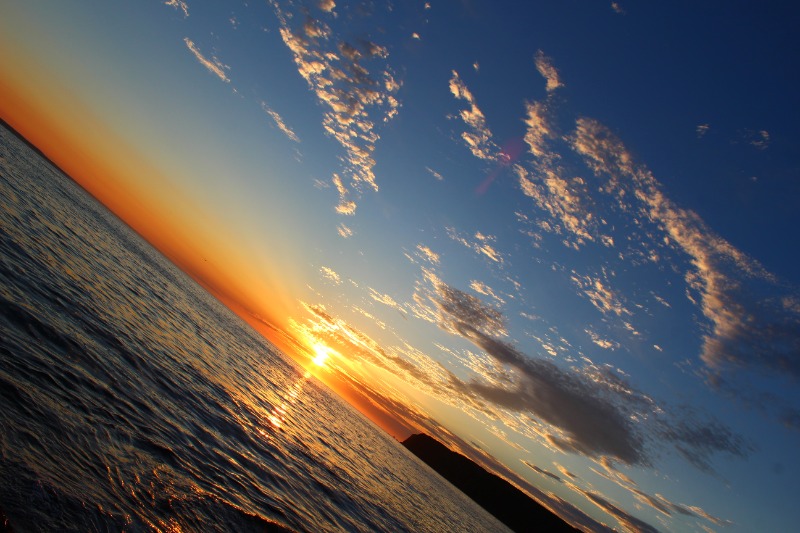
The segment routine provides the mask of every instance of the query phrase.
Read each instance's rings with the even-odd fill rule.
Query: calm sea
[[[182,273],[75,184],[0,125],[0,507],[15,531],[282,531],[506,531],[505,527],[461,494],[295,364]]]

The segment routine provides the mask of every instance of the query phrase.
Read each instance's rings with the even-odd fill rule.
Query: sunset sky
[[[800,231],[800,93],[798,73],[800,10],[794,3],[578,1],[246,1],[153,0],[141,2],[4,0],[0,6],[0,115],[84,187],[238,314],[396,438],[425,430],[501,473],[577,524],[597,522],[632,531],[787,531],[797,528],[800,481]]]

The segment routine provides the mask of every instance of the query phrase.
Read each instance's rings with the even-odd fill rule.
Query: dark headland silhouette
[[[402,442],[404,446],[488,512],[516,532],[567,532],[574,533],[578,531],[556,515],[505,480],[489,472],[468,458],[451,450],[435,439],[425,434],[414,434]]]

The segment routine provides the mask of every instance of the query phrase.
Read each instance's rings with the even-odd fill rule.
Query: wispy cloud
[[[186,19],[189,15],[188,5],[186,1],[182,0],[167,0],[163,3],[166,5],[174,8],[177,10],[182,12]]]
[[[435,265],[439,263],[440,259],[440,256],[428,247],[420,244],[415,248],[420,256],[430,263]]]
[[[658,529],[631,514],[601,495],[596,492],[575,487],[576,491],[582,494],[591,502],[604,511],[612,516],[624,527],[626,531],[633,533],[658,533]]]
[[[626,14],[626,12],[622,6],[617,2],[611,2],[611,7],[614,12],[622,15]]]
[[[699,124],[696,128],[696,133],[698,138],[702,138],[703,137],[707,134],[710,129],[710,125],[706,123],[702,124]]]
[[[631,213],[638,213],[642,218],[660,228],[664,235],[662,240],[689,256],[691,266],[685,273],[686,287],[700,295],[699,307],[710,324],[710,331],[705,335],[701,358],[709,368],[719,371],[729,367],[754,367],[800,378],[800,322],[800,311],[784,303],[797,295],[792,289],[781,284],[756,261],[737,249],[707,226],[696,213],[677,207],[663,192],[660,185],[646,168],[636,164],[621,142],[607,128],[590,119],[579,119],[573,139],[573,147],[596,173],[605,177],[612,186],[608,188]]]
[[[447,228],[448,236],[453,240],[471,249],[478,254],[487,257],[493,262],[502,264],[504,259],[502,254],[496,249],[493,244],[496,240],[496,236],[486,235],[480,232],[476,232],[474,236],[474,241],[461,236],[454,228]]]
[[[561,478],[557,475],[553,473],[539,467],[527,461],[523,460],[522,462],[527,466],[535,471],[556,481],[562,482]]]
[[[432,169],[428,167],[425,167],[428,172],[436,179],[440,181],[444,180],[443,176],[439,173]]]
[[[458,99],[464,101],[468,104],[468,108],[460,111],[459,116],[469,130],[462,133],[461,137],[474,156],[480,159],[491,161],[497,161],[501,150],[492,139],[492,134],[487,125],[485,117],[479,108],[474,97],[456,71],[453,70],[449,85],[452,95]]]
[[[278,128],[291,140],[297,143],[301,142],[299,138],[292,129],[288,127],[282,117],[275,111],[268,106],[265,102],[261,102],[261,106],[265,113],[270,116]]]
[[[341,284],[341,279],[339,275],[332,269],[323,265],[320,269],[323,276],[330,281],[337,285]]]
[[[652,399],[635,389],[621,376],[607,368],[589,365],[578,371],[563,369],[548,360],[526,356],[512,345],[497,338],[506,334],[505,318],[496,308],[485,305],[476,298],[441,282],[434,276],[428,276],[434,285],[433,292],[426,295],[436,308],[440,327],[469,341],[501,365],[507,365],[515,371],[516,381],[512,384],[490,384],[476,380],[466,382],[450,374],[449,387],[475,405],[493,406],[490,412],[497,408],[528,413],[545,423],[543,435],[552,446],[562,451],[598,458],[605,456],[630,464],[650,465],[652,446],[666,445],[701,469],[711,470],[710,457],[720,452],[744,457],[749,451],[748,445],[738,436],[715,420],[680,408],[677,415],[668,413]]]
[[[215,56],[212,56],[210,60],[202,54],[193,41],[188,38],[184,38],[184,41],[187,47],[195,57],[208,71],[212,73],[225,83],[231,82],[227,76],[226,71],[231,69],[230,67],[224,64]]]
[[[343,238],[347,238],[352,237],[354,233],[353,230],[341,222],[337,227],[337,233]]]
[[[546,91],[551,92],[563,86],[563,84],[560,80],[557,69],[553,66],[552,59],[545,55],[542,50],[538,50],[534,59],[536,67],[538,71],[546,81]]]
[[[315,17],[307,10],[297,8],[292,4],[272,0],[272,4],[280,23],[280,34],[284,43],[292,53],[297,70],[325,110],[322,122],[323,130],[338,142],[344,151],[345,169],[333,179],[340,194],[340,202],[336,209],[339,214],[354,214],[357,206],[356,202],[364,187],[377,191],[378,185],[374,171],[375,163],[372,154],[380,137],[377,131],[379,123],[390,121],[398,112],[400,103],[395,96],[401,86],[386,63],[389,54],[388,49],[367,39],[361,39],[353,43],[338,38],[324,21]],[[319,4],[321,17],[335,17],[334,2],[325,0]]]

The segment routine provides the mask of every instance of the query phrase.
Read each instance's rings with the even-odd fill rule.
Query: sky
[[[800,8],[790,2],[464,1],[202,1],[80,2],[5,0],[0,7],[0,115],[78,182],[245,320],[397,439],[423,430],[508,478],[568,520],[587,529],[711,531],[796,530],[800,481],[800,288],[797,229],[800,225],[800,107],[795,49],[800,49]]]

